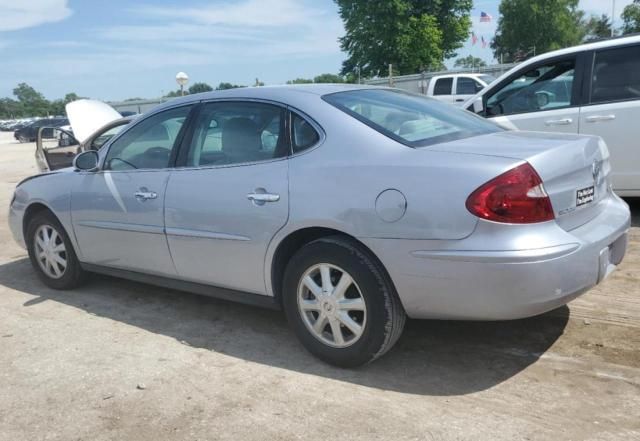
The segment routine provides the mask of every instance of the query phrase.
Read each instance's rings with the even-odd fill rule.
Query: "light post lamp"
[[[184,86],[188,83],[189,79],[188,75],[186,73],[182,72],[178,72],[175,77],[176,81],[180,87],[181,95],[182,96],[184,96]]]

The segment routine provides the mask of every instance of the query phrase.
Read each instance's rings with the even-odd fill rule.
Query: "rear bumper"
[[[562,230],[555,221],[534,225],[504,225],[481,221],[472,235],[465,239],[456,241],[376,239],[362,239],[379,257],[389,272],[408,315],[413,318],[461,319],[476,320],[500,320],[521,318],[536,315],[564,305],[598,283],[609,274],[625,255],[630,216],[628,205],[616,196],[612,196],[603,212],[586,224],[569,232]]]

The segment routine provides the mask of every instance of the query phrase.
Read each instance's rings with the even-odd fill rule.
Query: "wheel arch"
[[[69,231],[69,230],[59,215],[48,205],[39,200],[30,203],[25,210],[22,219],[22,228],[24,241],[28,246],[27,230],[30,220],[39,213],[44,212],[49,212],[58,222],[69,239],[77,256],[81,256],[78,252],[78,248],[73,231]]]
[[[316,240],[326,237],[341,237],[356,244],[374,260],[382,271],[384,276],[396,292],[395,286],[386,268],[382,262],[374,252],[369,247],[352,235],[343,231],[334,228],[314,226],[315,227],[304,227],[291,231],[279,241],[271,258],[270,263],[268,286],[271,290],[273,296],[278,304],[282,305],[282,286],[286,267],[292,256],[305,245]]]

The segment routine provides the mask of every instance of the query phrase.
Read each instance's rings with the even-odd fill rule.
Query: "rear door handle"
[[[549,120],[545,121],[545,125],[549,126],[556,125],[568,125],[572,123],[574,121],[570,118],[565,118],[563,119],[553,120]]]
[[[280,200],[280,195],[276,194],[266,193],[260,193],[254,192],[256,193],[249,193],[246,197],[256,205],[263,205],[267,202],[276,202]]]
[[[135,198],[139,200],[140,201],[145,201],[151,199],[156,199],[158,195],[157,194],[156,192],[150,191],[145,187],[141,187],[140,190],[135,193],[134,194]]]
[[[587,117],[586,116],[586,121],[589,122],[593,122],[608,121],[613,120],[617,117],[613,114],[608,114],[610,115],[595,115]]]
[[[459,102],[463,102],[466,100],[462,99],[457,99],[454,101]]]

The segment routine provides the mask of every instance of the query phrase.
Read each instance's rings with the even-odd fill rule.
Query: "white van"
[[[463,108],[493,120],[504,127],[512,129],[574,133],[600,135],[605,141],[611,153],[612,181],[614,190],[621,196],[640,196],[640,36],[630,36],[582,45],[547,53],[533,58],[511,69],[486,88],[463,104]]]

